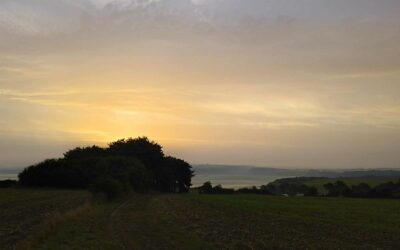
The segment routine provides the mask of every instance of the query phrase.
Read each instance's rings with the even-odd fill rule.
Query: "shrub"
[[[208,181],[206,182],[200,187],[199,188],[199,193],[202,194],[211,194],[213,190],[213,188],[211,182]]]
[[[234,194],[236,190],[232,189],[224,188],[220,185],[213,187],[210,181],[206,182],[199,188],[199,193],[202,194]]]
[[[9,180],[10,179],[6,180],[1,180],[0,183],[0,188],[8,188],[16,186],[18,183],[18,182],[14,180]]]
[[[337,181],[334,183],[328,183],[324,185],[324,187],[328,192],[328,196],[333,196],[331,197],[340,196],[350,196],[351,194],[351,189],[342,181]]]
[[[218,185],[213,188],[213,193],[216,194],[234,194],[235,190],[233,189],[228,188],[224,188],[220,185]]]
[[[18,175],[20,183],[25,186],[55,187],[68,188],[82,188],[86,186],[86,181],[84,177],[80,172],[75,169],[68,167],[64,159],[50,159],[29,167],[25,169]]]
[[[353,185],[351,188],[351,196],[356,197],[368,197],[371,191],[371,187],[367,184],[365,183],[361,183],[357,185]]]
[[[308,187],[306,192],[305,195],[306,196],[317,196],[319,195],[318,190],[316,187],[312,186],[313,187]]]

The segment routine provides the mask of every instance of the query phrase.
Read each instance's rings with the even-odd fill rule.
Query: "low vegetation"
[[[12,180],[8,179],[6,180],[0,180],[0,188],[7,188],[14,187],[18,185],[18,182],[16,180]]]
[[[211,182],[205,182],[202,186],[198,188],[198,192],[201,194],[231,194],[235,193],[235,191],[234,189],[224,188],[220,185],[212,186]]]

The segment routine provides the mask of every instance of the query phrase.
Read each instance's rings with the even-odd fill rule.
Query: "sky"
[[[101,145],[122,138],[145,136],[163,145],[165,153],[181,157],[191,163],[238,164],[280,167],[336,168],[400,168],[400,0],[123,0],[1,0],[0,5],[0,168],[25,166],[48,158],[61,157],[63,152],[76,146]]]

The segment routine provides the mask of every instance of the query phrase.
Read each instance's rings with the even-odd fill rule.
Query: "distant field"
[[[399,249],[400,221],[400,200],[381,200],[340,198],[280,197],[249,195],[199,195],[195,194],[181,195],[144,195],[134,194],[124,200],[110,203],[94,201],[83,209],[69,215],[48,227],[39,228],[37,237],[28,237],[23,246],[33,249],[270,249],[295,248],[306,249],[342,249],[346,248],[369,249]],[[7,225],[21,224],[36,225],[39,220],[46,221],[34,207],[47,211],[53,211],[55,207],[63,207],[81,202],[86,196],[85,192],[61,191],[0,190],[0,205],[8,204],[7,210],[2,209],[2,215],[7,217],[7,223],[1,221],[0,249],[7,249],[11,241],[21,241],[28,235],[24,233],[15,238]],[[36,217],[35,223],[30,222],[31,217]]]
[[[315,248],[319,249],[326,248],[347,248],[370,249],[387,248],[399,249],[400,245],[398,235],[400,235],[400,202],[396,200],[369,200],[363,199],[292,197],[293,198],[249,195],[191,195],[178,197],[176,201],[170,199],[176,219],[190,231],[213,243],[217,248],[222,247],[242,249],[279,248]]]
[[[395,182],[399,180],[400,178],[398,177],[358,177],[354,178],[327,178],[315,179],[308,181],[306,181],[303,183],[309,186],[314,186],[318,189],[320,193],[325,193],[326,191],[324,187],[323,188],[324,184],[328,183],[332,183],[338,181],[342,181],[348,185],[349,186],[356,185],[361,183],[365,183],[372,187],[374,187],[380,184],[388,182]]]

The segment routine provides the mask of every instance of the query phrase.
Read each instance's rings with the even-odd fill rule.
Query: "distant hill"
[[[299,176],[306,177],[400,177],[400,169],[348,169],[350,170],[336,169],[319,170],[317,169],[288,169],[282,168],[260,167],[248,166],[226,165],[193,165],[196,174],[201,175],[219,175],[242,176],[270,176],[293,177]]]
[[[226,175],[241,176],[245,176],[250,174],[249,172],[252,168],[248,166],[244,166],[224,165],[192,165],[196,174],[201,175]]]

